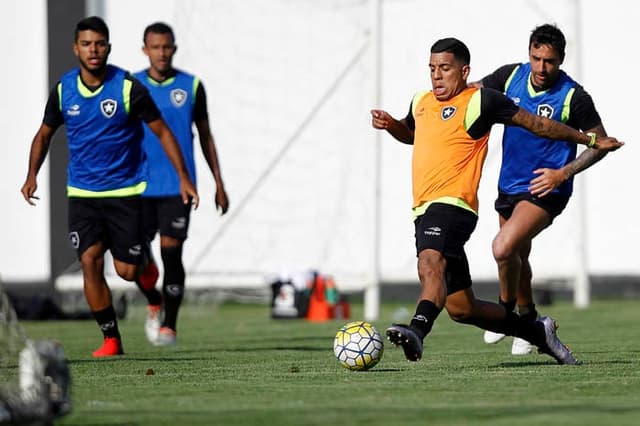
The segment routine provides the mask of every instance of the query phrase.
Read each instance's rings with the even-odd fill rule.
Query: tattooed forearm
[[[606,155],[605,151],[594,149],[586,149],[575,159],[564,167],[568,178],[573,176],[588,168],[602,159]]]
[[[590,137],[560,122],[546,118],[540,117],[520,109],[511,119],[511,123],[524,128],[541,137],[558,140],[565,140],[569,142],[586,145],[590,142]]]

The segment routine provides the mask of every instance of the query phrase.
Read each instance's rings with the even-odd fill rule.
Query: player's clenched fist
[[[389,128],[394,120],[389,113],[383,110],[378,110],[375,109],[371,110],[372,120],[372,126],[377,129],[389,129]]]

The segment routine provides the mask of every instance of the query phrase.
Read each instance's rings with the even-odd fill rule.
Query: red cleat
[[[138,280],[143,289],[148,290],[154,289],[159,277],[159,272],[155,262],[151,261],[142,272],[138,278]]]
[[[125,354],[122,348],[121,340],[119,338],[109,337],[105,337],[104,340],[103,345],[91,354],[96,358],[113,356]]]

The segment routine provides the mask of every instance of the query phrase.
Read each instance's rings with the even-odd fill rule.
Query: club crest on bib
[[[175,89],[170,92],[170,99],[174,106],[179,107],[181,107],[185,102],[187,98],[187,93],[185,90],[181,89]]]
[[[453,106],[446,106],[441,109],[441,119],[445,121],[448,120],[454,116],[457,110],[457,107]]]
[[[102,114],[107,118],[109,118],[113,117],[117,109],[117,103],[115,100],[111,99],[106,99],[102,101],[101,100],[100,106]]]
[[[547,104],[542,104],[537,106],[537,115],[538,115],[542,117],[551,118],[554,112],[554,108],[551,105]]]

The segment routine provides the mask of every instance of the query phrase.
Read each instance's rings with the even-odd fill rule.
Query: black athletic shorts
[[[474,230],[478,219],[477,215],[470,211],[456,206],[440,203],[433,203],[427,209],[424,214],[416,218],[414,222],[417,254],[426,249],[433,249],[441,252],[447,261],[446,273],[447,293],[451,294],[470,287],[472,283],[467,258],[464,250],[464,246]]]
[[[148,242],[152,241],[157,231],[162,236],[166,236],[183,241],[187,239],[188,229],[190,220],[191,202],[185,205],[182,200],[181,196],[172,196],[168,197],[142,197],[143,224],[144,234]]]
[[[495,202],[495,209],[503,218],[508,219],[510,218],[516,205],[521,201],[527,201],[545,210],[550,216],[549,226],[553,221],[565,208],[571,196],[556,194],[549,194],[543,197],[538,197],[529,193],[511,194],[499,193],[498,197]]]
[[[114,259],[131,264],[141,264],[142,256],[141,199],[138,195],[133,197],[111,198],[79,198],[73,197],[69,198],[68,216],[69,238],[71,245],[76,251],[79,259],[87,248],[99,241],[103,242],[110,251]]]

